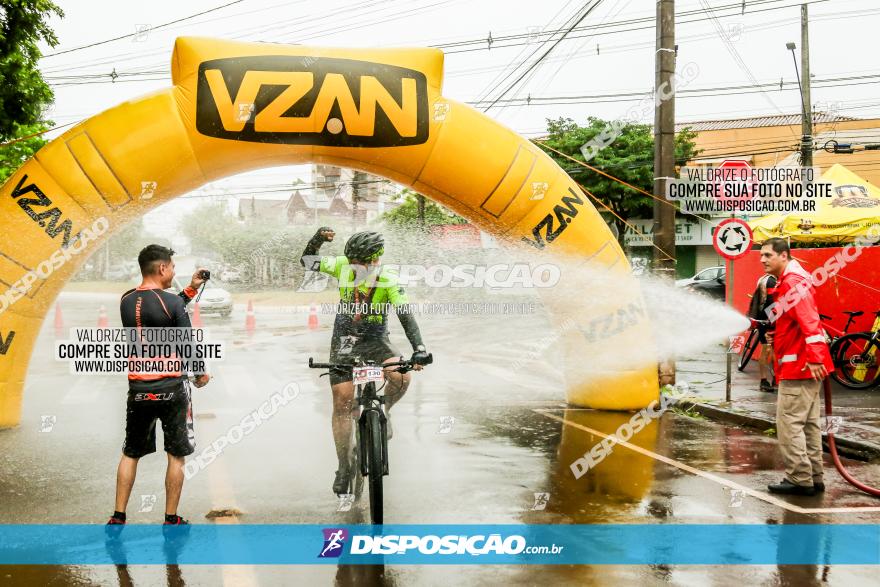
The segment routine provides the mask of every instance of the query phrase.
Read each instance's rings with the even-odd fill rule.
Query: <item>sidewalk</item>
[[[736,361],[739,357],[733,354],[731,396],[731,402],[725,402],[726,358],[726,347],[715,345],[699,353],[686,357],[677,357],[677,383],[687,383],[692,394],[698,398],[694,410],[709,418],[750,427],[765,431],[775,427],[776,394],[759,391],[758,363],[753,359],[743,373],[736,370]],[[835,436],[840,454],[866,460],[880,459],[880,388],[856,391],[843,388],[832,380],[833,415],[844,418]],[[824,418],[824,397],[821,401]]]

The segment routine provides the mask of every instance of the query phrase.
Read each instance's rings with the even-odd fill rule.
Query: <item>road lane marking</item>
[[[211,497],[212,509],[233,509],[238,510],[231,478],[224,460],[221,455],[207,468],[209,493]],[[255,569],[253,565],[220,565],[224,586],[233,587],[248,587],[258,585]],[[234,396],[232,387],[238,383],[231,381],[236,378],[232,373],[239,375],[238,370],[221,367],[221,371],[228,371],[229,377],[221,377],[217,380],[211,381],[208,385],[222,385],[227,396]],[[213,523],[224,525],[233,525],[241,524],[237,516],[214,518]],[[218,428],[219,424],[201,427],[211,429]]]
[[[795,513],[806,514],[839,513],[880,513],[880,507],[874,506],[834,508],[805,508],[791,504],[764,492],[758,491],[717,475],[696,468],[676,460],[621,440],[615,439],[617,444],[664,463],[709,480],[726,487],[739,490],[745,494]],[[571,408],[559,408],[554,410],[546,409],[533,409],[533,411],[551,419],[556,420],[564,424],[604,438],[613,438],[613,436],[549,413],[550,411],[571,410]]]

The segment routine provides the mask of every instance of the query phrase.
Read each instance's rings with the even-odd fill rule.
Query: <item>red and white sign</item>
[[[741,160],[724,160],[716,169],[716,192],[721,200],[731,200],[744,201],[752,199],[755,195],[756,189],[756,183],[751,165],[747,161]]]
[[[730,260],[736,259],[747,254],[751,248],[753,240],[753,234],[748,224],[744,220],[733,218],[721,221],[715,228],[713,236],[713,245],[718,254],[724,258]]]
[[[729,346],[728,353],[735,354],[741,354],[745,346],[746,342],[746,335],[737,335],[729,337]]]

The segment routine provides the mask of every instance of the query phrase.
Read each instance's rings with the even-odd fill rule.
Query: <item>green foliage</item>
[[[693,405],[686,407],[682,405],[677,405],[670,408],[672,412],[678,415],[690,418],[696,420],[706,420],[705,416],[704,416],[697,411]]]
[[[654,141],[651,125],[626,123],[618,126],[619,135],[605,147],[599,149],[589,164],[650,193],[653,189],[653,159]],[[653,210],[653,199],[552,152],[547,153],[577,181],[624,220],[651,217]],[[569,118],[547,119],[548,135],[545,144],[583,163],[584,158],[580,150],[581,146],[595,139],[603,145],[611,137],[614,126],[608,121],[589,116],[587,126],[580,126]],[[693,140],[696,134],[686,129],[675,135],[675,151],[676,161],[679,165],[696,156],[697,152]],[[615,219],[621,242],[626,227],[622,220]],[[596,206],[602,212],[602,206]]]
[[[299,257],[306,243],[314,232],[314,227],[292,226],[280,222],[268,224],[265,220],[243,222],[227,212],[225,203],[207,203],[202,205],[181,220],[182,233],[190,239],[195,253],[218,253],[224,263],[240,269],[245,275],[245,281],[253,285],[264,285],[286,283],[302,274]]]
[[[38,134],[28,138],[0,147],[0,186],[4,183],[14,172],[48,142]],[[15,135],[19,137],[25,137],[46,130],[51,124],[39,123],[34,125],[16,126]]]
[[[109,239],[110,263],[115,264],[121,262],[129,262],[136,259],[141,250],[149,244],[156,242],[156,238],[149,235],[144,232],[144,225],[142,217],[137,217],[136,219],[112,235]]]
[[[41,54],[37,44],[42,41],[53,47],[59,43],[47,21],[53,14],[63,18],[63,11],[49,0],[4,0],[0,6],[0,142],[7,142],[24,137],[30,137],[4,146],[0,146],[0,185],[4,182],[26,161],[47,142],[38,134],[51,127],[52,123],[44,119],[44,109],[53,101],[53,92],[43,79],[37,65]]]
[[[395,209],[383,214],[381,218],[389,228],[404,231],[410,231],[419,229],[418,203],[417,194],[405,189],[402,193],[404,197],[403,203]],[[425,227],[452,224],[467,224],[467,220],[447,210],[438,204],[426,199],[424,209]]]
[[[37,44],[42,41],[54,48],[59,42],[47,21],[53,14],[63,18],[63,11],[50,0],[4,0],[0,9],[0,113],[0,140],[5,141],[28,133],[21,128],[41,124],[44,108],[53,101],[53,92],[43,79],[38,67],[38,60],[42,56]]]

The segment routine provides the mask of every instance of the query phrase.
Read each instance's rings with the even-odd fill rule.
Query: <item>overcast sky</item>
[[[80,120],[135,97],[170,85],[169,64],[174,38],[187,35],[325,46],[366,47],[428,46],[482,40],[478,43],[446,48],[444,95],[463,102],[496,96],[523,71],[522,67],[500,86],[498,81],[522,63],[530,64],[550,46],[533,41],[507,48],[499,45],[529,40],[504,41],[505,35],[530,35],[558,29],[595,0],[490,1],[444,0],[245,0],[188,20],[127,38],[52,56],[56,53],[143,30],[227,4],[231,0],[167,0],[103,2],[57,0],[66,17],[51,22],[61,43],[53,49],[45,47],[41,68],[56,94],[56,104],[50,116],[58,125]],[[784,43],[794,41],[800,46],[799,3],[791,0],[746,0],[746,14],[740,14],[741,0],[677,0],[678,71],[689,64],[698,75],[682,89],[751,86],[755,83],[795,83],[794,65]],[[651,91],[654,78],[655,0],[604,0],[527,77],[502,98],[581,96]],[[841,113],[861,117],[880,117],[880,77],[822,83],[827,78],[880,75],[876,38],[880,29],[880,3],[868,0],[811,0],[810,5],[811,65],[815,85],[811,100],[822,110],[833,104]],[[778,85],[769,91],[677,99],[676,120],[685,121],[800,112],[798,92],[778,90]],[[637,94],[629,98],[581,99],[575,104],[495,106],[486,114],[528,137],[543,133],[546,117],[566,116],[582,122],[590,115],[611,119],[624,117],[640,98]],[[311,180],[301,169],[279,168],[225,180],[226,187],[287,182],[294,173]],[[115,83],[106,83],[113,68],[120,76]],[[642,120],[651,123],[654,114],[648,110]],[[487,50],[489,33],[497,41]],[[704,11],[711,5],[715,20]]]

